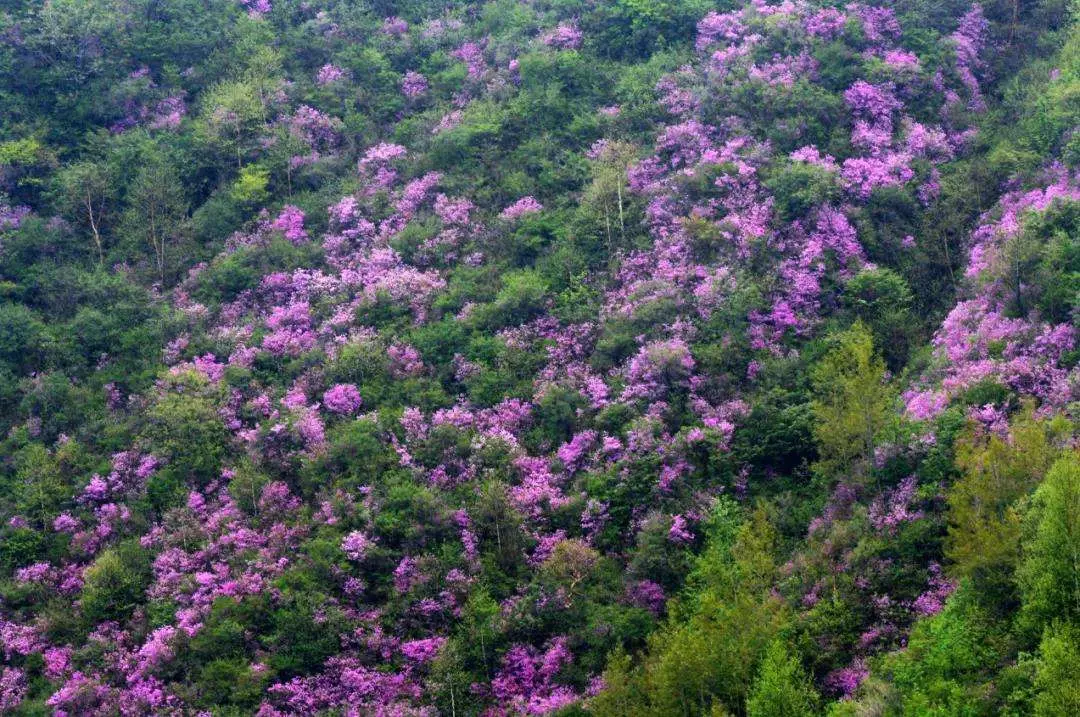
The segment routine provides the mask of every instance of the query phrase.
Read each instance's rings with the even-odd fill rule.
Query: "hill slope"
[[[0,708],[22,714],[659,714],[1070,713],[1080,697],[1074,666],[1080,651],[1076,425],[1080,188],[1076,174],[1080,36],[1064,3],[743,4],[698,2],[407,3],[53,0],[13,4],[0,15],[0,188],[0,402],[6,435],[0,467]]]

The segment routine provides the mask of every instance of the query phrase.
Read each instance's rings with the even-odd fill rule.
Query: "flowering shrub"
[[[355,412],[362,403],[360,395],[355,385],[349,384],[337,384],[323,394],[323,402],[328,410],[341,414],[350,414]]]
[[[352,560],[361,561],[373,544],[373,540],[363,533],[358,531],[354,531],[346,536],[342,541],[341,546],[342,551]]]
[[[317,84],[325,86],[333,84],[344,80],[348,78],[347,71],[331,63],[327,63],[320,68],[317,74],[316,79]]]
[[[560,23],[556,28],[543,36],[542,40],[544,44],[557,49],[576,49],[580,47],[583,39],[583,34],[575,25],[567,23]]]
[[[413,71],[407,71],[402,81],[402,91],[405,96],[411,98],[416,98],[421,96],[427,92],[428,88],[428,80],[422,75]]]
[[[289,241],[295,244],[301,243],[307,240],[308,236],[304,228],[304,214],[298,207],[287,205],[281,212],[271,225],[275,229],[280,230]]]
[[[509,221],[514,221],[526,215],[542,211],[543,208],[541,204],[531,196],[527,196],[520,199],[503,209],[499,216],[503,219]]]

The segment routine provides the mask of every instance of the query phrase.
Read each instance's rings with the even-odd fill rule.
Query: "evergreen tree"
[[[1036,632],[1054,619],[1080,623],[1080,453],[1072,451],[1066,453],[1053,464],[1035,495],[1027,519],[1027,533],[1023,547],[1024,558],[1017,575],[1022,597],[1021,621],[1027,628]]]
[[[766,651],[746,705],[747,717],[805,717],[816,713],[817,695],[810,683],[797,656],[790,653],[790,648],[780,639],[773,641]]]
[[[830,350],[812,372],[815,397],[812,405],[816,421],[814,432],[821,456],[820,466],[835,473],[849,470],[858,475],[867,475],[873,461],[877,435],[885,427],[893,393],[885,380],[885,363],[874,351],[872,335],[860,320],[850,329],[832,337]]]

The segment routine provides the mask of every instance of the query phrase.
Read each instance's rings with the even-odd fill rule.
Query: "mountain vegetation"
[[[1080,714],[1080,9],[1068,0],[906,0],[841,3],[796,0],[9,0],[0,17],[0,713],[24,715],[769,716]]]

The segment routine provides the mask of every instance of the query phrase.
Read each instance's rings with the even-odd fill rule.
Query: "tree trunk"
[[[100,234],[94,214],[92,197],[89,191],[87,191],[85,202],[87,210],[89,222],[91,227],[94,240],[97,250],[100,268],[103,264],[103,253],[102,242]]]
[[[624,208],[621,186],[621,176],[617,182],[616,186],[617,192],[619,216],[621,240],[625,245],[625,231]]]

